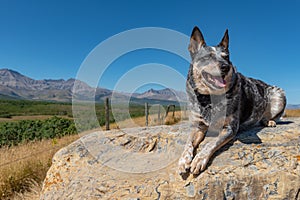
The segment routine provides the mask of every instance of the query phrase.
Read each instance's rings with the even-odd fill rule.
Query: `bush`
[[[77,133],[75,125],[73,121],[69,119],[61,118],[55,116],[45,120],[25,120],[14,122],[6,122],[0,123],[0,147],[5,146],[11,146],[30,141],[37,140],[58,138],[62,137],[66,135],[76,134]]]
[[[0,116],[0,118],[12,118],[12,115],[8,113],[1,113]]]

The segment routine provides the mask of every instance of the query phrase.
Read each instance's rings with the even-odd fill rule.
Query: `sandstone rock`
[[[187,133],[191,131],[188,124],[181,124],[173,126],[161,126],[145,128],[136,128],[103,132],[97,132],[87,135],[56,153],[51,167],[44,182],[41,199],[137,199],[254,199],[300,199],[300,119],[295,118],[284,121],[275,128],[256,128],[239,134],[236,140],[219,150],[206,170],[196,177],[189,175],[182,177],[177,174],[177,162],[187,138]],[[207,140],[213,139],[208,137]]]

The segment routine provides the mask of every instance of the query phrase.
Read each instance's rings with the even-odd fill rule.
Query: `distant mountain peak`
[[[20,73],[11,69],[6,68],[2,68],[1,70],[0,68],[0,71],[8,71],[17,73]]]
[[[111,97],[113,91],[103,88],[98,87],[94,88],[90,87],[87,83],[73,78],[67,80],[61,79],[50,79],[36,80],[23,75],[16,71],[9,69],[0,69],[0,96],[8,96],[14,98],[18,98],[32,100],[32,99],[37,100],[65,101],[71,101],[73,97],[73,93],[79,100],[89,100],[93,101],[96,99],[97,101],[103,99],[107,97]],[[147,100],[172,101],[186,101],[186,96],[184,92],[180,92],[169,88],[159,90],[151,89],[143,93],[128,94],[123,92],[119,92],[115,91],[116,95],[121,98],[126,97],[132,96],[138,99],[140,103],[143,99]]]
[[[147,91],[141,94],[137,95],[137,98],[145,98],[162,100],[177,101],[185,101],[187,100],[186,95],[186,93],[181,91],[177,91],[173,89],[169,88],[159,89],[161,90],[156,90],[152,88]]]
[[[0,73],[3,73],[1,74],[6,73],[7,73],[19,75],[23,76],[25,76],[16,71],[10,69],[4,68],[5,69],[0,69]]]

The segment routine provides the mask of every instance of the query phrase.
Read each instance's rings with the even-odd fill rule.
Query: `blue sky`
[[[285,89],[288,97],[288,102],[293,104],[300,103],[300,63],[299,59],[300,31],[300,1],[294,0],[281,1],[277,0],[269,1],[169,1],[156,0],[146,1],[82,1],[71,0],[59,1],[54,0],[48,1],[30,1],[0,0],[0,68],[9,68],[36,79],[50,78],[54,79],[75,77],[80,66],[86,57],[99,43],[116,34],[130,29],[144,27],[162,27],[178,31],[188,36],[195,25],[199,27],[209,45],[216,45],[221,39],[226,28],[229,28],[231,59],[238,70],[248,76],[260,79],[271,84],[277,85]],[[110,66],[100,81],[100,86],[112,89],[120,77],[125,73],[138,65],[150,63],[159,63],[173,67],[185,77],[188,69],[188,62],[169,53],[156,50],[147,49],[130,53],[121,57]],[[140,75],[139,79],[147,75]]]

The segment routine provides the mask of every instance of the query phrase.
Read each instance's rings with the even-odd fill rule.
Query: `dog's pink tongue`
[[[226,87],[226,82],[223,78],[219,77],[214,77],[214,81],[217,86],[222,87]]]

